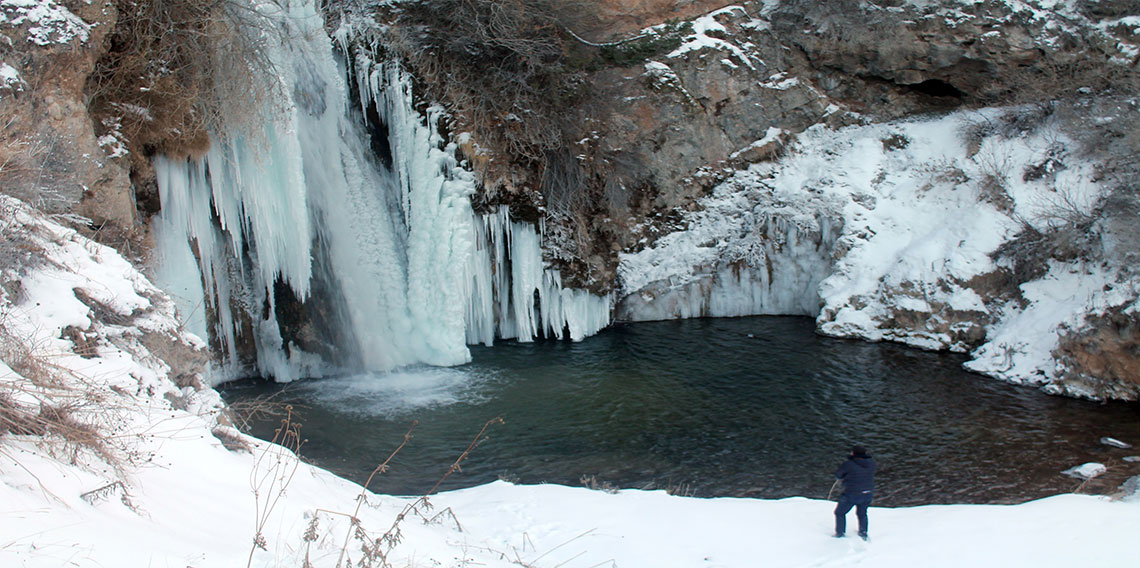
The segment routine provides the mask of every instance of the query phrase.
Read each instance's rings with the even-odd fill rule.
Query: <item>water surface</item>
[[[473,362],[462,367],[413,369],[400,372],[303,381],[284,386],[260,382],[231,384],[222,393],[231,402],[266,396],[295,405],[306,442],[302,452],[310,461],[360,483],[397,447],[413,421],[418,421],[412,441],[393,458],[390,471],[373,481],[373,491],[412,495],[431,489],[489,419],[503,418],[442,488],[451,489],[485,483],[501,477],[522,483],[582,484],[582,478],[619,488],[667,488],[696,496],[825,497],[832,485],[832,473],[853,443],[866,445],[880,462],[877,504],[1016,502],[1074,490],[1080,482],[1058,472],[1089,461],[1107,462],[1118,480],[1139,466],[1121,460],[1140,453],[1099,444],[1107,435],[1140,445],[1140,406],[1126,403],[1103,404],[1052,396],[963,371],[961,356],[920,351],[892,344],[839,340],[815,336],[810,318],[756,317],[620,324],[584,341],[503,342],[492,348],[472,347]],[[263,418],[254,424],[254,434],[270,438],[279,418]]]

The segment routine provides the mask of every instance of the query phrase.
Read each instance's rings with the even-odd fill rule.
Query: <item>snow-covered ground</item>
[[[8,198],[2,198],[4,246],[29,254],[5,257],[1,319],[5,339],[18,338],[33,350],[16,362],[19,346],[5,344],[5,363],[0,366],[0,394],[9,417],[18,403],[27,411],[71,400],[73,418],[98,425],[106,438],[104,457],[12,429],[0,436],[0,567],[335,566],[346,555],[355,565],[428,566],[632,567],[879,566],[1136,566],[1140,559],[1134,536],[1140,531],[1140,495],[1117,500],[1087,495],[1063,495],[1015,506],[946,505],[871,510],[871,541],[831,538],[832,503],[801,498],[775,500],[686,498],[655,491],[606,492],[550,485],[516,486],[503,482],[432,496],[430,509],[418,500],[366,493],[359,486],[302,462],[283,449],[242,435],[224,425],[217,394],[191,376],[172,381],[171,352],[195,353],[199,340],[182,334],[169,300],[113,250],[94,243]],[[366,542],[372,548],[370,561],[361,548]],[[265,549],[252,547],[258,533]],[[383,473],[373,485],[383,489]]]

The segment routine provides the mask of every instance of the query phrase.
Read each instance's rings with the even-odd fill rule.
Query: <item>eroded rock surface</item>
[[[120,229],[130,229],[134,224],[136,213],[122,141],[113,134],[98,139],[86,105],[85,84],[105,46],[106,35],[113,26],[117,14],[112,2],[44,2],[34,5],[4,4],[0,30],[4,38],[0,45],[4,78],[0,88],[0,115],[4,122],[0,137],[0,176],[6,191],[52,213],[77,213],[90,219],[97,226],[109,223]]]

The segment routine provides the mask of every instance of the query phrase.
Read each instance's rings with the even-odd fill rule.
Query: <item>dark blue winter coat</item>
[[[872,492],[874,488],[874,475],[877,468],[876,462],[869,456],[856,457],[852,456],[839,467],[835,474],[837,478],[843,480],[846,494],[863,494]]]

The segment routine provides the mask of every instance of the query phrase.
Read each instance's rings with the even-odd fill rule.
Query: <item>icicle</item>
[[[754,248],[732,260],[721,259],[696,265],[692,274],[674,274],[667,278],[649,282],[633,268],[636,262],[637,270],[654,269],[654,264],[643,261],[652,253],[658,261],[681,253],[678,248],[644,252],[624,258],[622,270],[627,283],[636,282],[637,290],[622,298],[619,310],[624,320],[639,321],[700,317],[728,317],[748,315],[817,315],[820,308],[818,285],[831,271],[831,253],[836,235],[834,221],[821,215],[809,220],[768,213],[756,221],[756,233],[766,236],[753,242]]]
[[[577,341],[598,332],[611,322],[612,295],[600,297],[581,290],[563,289],[560,272],[546,267],[542,259],[540,235],[533,225],[511,221],[507,207],[503,206],[493,213],[483,216],[482,230],[477,232],[479,240],[478,249],[491,256],[483,270],[489,274],[473,272],[478,281],[471,286],[476,289],[489,290],[494,298],[473,296],[468,321],[469,341],[488,344],[493,335],[488,319],[498,321],[498,337],[526,342],[539,337],[564,338],[568,330],[570,339]],[[470,331],[477,326],[478,332]]]
[[[512,222],[506,206],[487,216],[477,216],[470,207],[475,178],[457,162],[455,144],[448,144],[437,128],[443,110],[431,107],[424,114],[414,109],[411,82],[396,63],[376,64],[366,49],[356,48],[351,73],[338,64],[314,3],[298,2],[287,5],[289,41],[269,54],[281,74],[281,91],[290,99],[266,106],[264,132],[251,136],[223,132],[203,159],[192,162],[156,159],[163,210],[155,226],[168,268],[196,256],[201,278],[171,268],[164,273],[185,292],[184,310],[191,312],[203,302],[217,319],[212,334],[233,363],[252,346],[258,371],[284,381],[325,371],[328,363],[381,371],[412,364],[454,365],[469,361],[468,342],[491,344],[496,336],[529,341],[539,336],[582,338],[607,324],[609,300],[561,288],[561,276],[543,266],[540,235],[532,225]],[[306,323],[307,341],[336,361],[326,361],[283,338],[278,309],[322,313]],[[387,129],[390,167],[373,155],[362,120],[374,113]],[[348,79],[354,81],[360,96],[359,114],[348,106]],[[345,51],[354,43],[353,30],[341,27],[335,39]],[[337,341],[331,348],[311,336],[324,333]],[[294,298],[278,286],[286,283]],[[278,301],[300,302],[279,307]],[[291,329],[289,337],[305,337]]]

